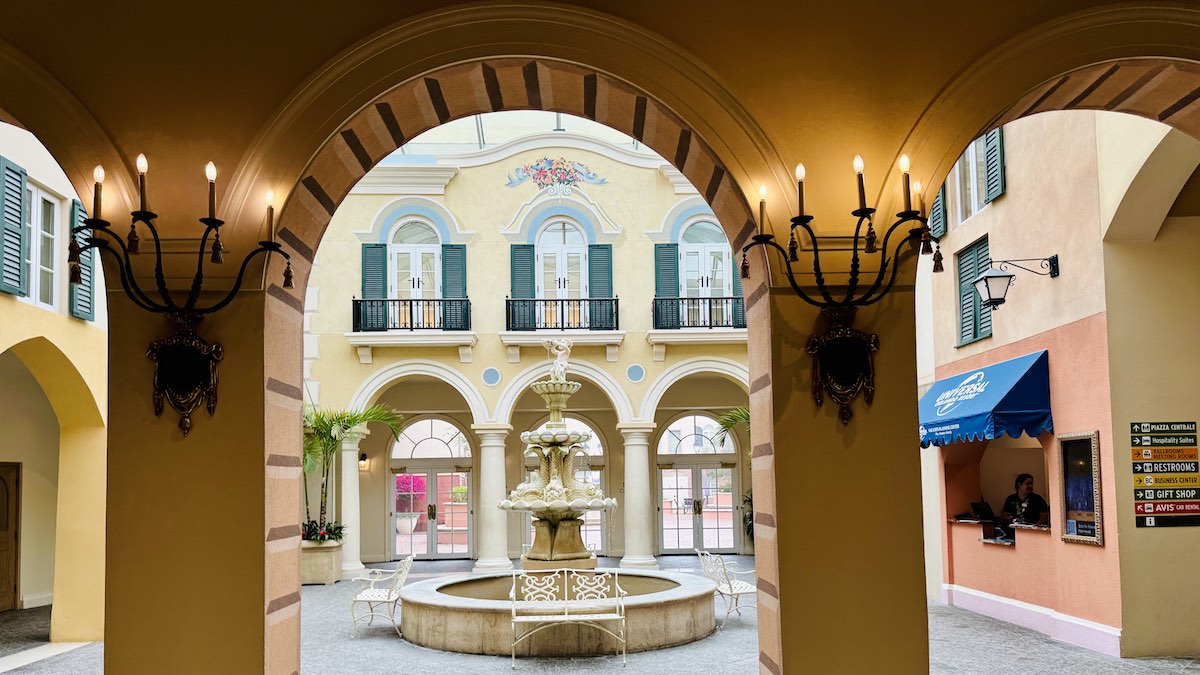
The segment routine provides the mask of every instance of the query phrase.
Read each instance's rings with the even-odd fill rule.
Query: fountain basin
[[[425,580],[401,588],[403,636],[410,642],[431,648],[457,652],[494,655],[510,655],[512,635],[511,604],[507,598],[513,581],[510,572],[483,575],[463,575]],[[691,642],[708,636],[715,628],[713,597],[715,584],[701,576],[675,572],[619,569],[620,584],[629,594],[625,599],[627,648],[631,652],[662,648]],[[619,650],[615,639],[595,629],[573,625],[560,625],[547,628],[518,645],[517,654],[527,656],[578,656],[613,654]]]

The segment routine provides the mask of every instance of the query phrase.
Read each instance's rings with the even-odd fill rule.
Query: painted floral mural
[[[519,167],[509,177],[507,187],[514,187],[530,179],[540,189],[545,189],[552,195],[569,195],[573,186],[581,182],[596,185],[605,185],[607,181],[592,171],[583,163],[560,157],[553,159],[544,157],[532,163]]]

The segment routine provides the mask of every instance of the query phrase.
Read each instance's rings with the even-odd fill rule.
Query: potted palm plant
[[[345,533],[345,525],[328,519],[328,488],[330,475],[343,441],[354,440],[362,435],[361,429],[370,422],[382,423],[397,439],[402,428],[402,418],[399,413],[385,406],[373,405],[361,411],[320,409],[310,406],[305,410],[302,461],[302,470],[305,475],[304,492],[306,522],[302,530],[301,567],[301,583],[333,584],[341,577],[341,541]],[[317,519],[312,518],[308,478],[314,475],[319,477],[319,510]]]
[[[750,413],[748,407],[738,407],[730,410],[718,420],[721,430],[720,435],[723,436],[733,432],[738,426],[745,425],[748,431],[750,424]],[[752,490],[748,490],[742,495],[743,519],[742,525],[747,538],[752,544],[754,540],[754,525],[753,494]],[[718,439],[724,441],[722,437]]]

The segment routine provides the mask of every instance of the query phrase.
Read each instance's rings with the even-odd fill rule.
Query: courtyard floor
[[[1066,644],[1033,631],[956,608],[933,604],[929,605],[930,644],[930,672],[937,675],[1030,675],[1046,673],[1092,675],[1159,675],[1200,672],[1200,659],[1116,659]],[[350,636],[349,603],[354,584],[340,583],[332,586],[305,586],[302,590],[302,639],[301,674],[312,675],[457,672],[474,673],[512,673],[508,658],[447,653],[418,647],[398,638],[389,624],[361,628],[357,639]],[[755,611],[744,611],[743,616],[732,615],[726,627],[695,643],[668,649],[630,654],[624,672],[665,674],[719,671],[724,675],[747,675],[759,672]],[[0,613],[0,672],[54,675],[88,675],[102,672],[103,645],[95,642],[24,666],[15,661],[27,649],[45,649],[49,613],[44,609]],[[517,673],[592,673],[620,671],[620,657],[591,657],[571,659],[518,659]],[[471,561],[416,562],[409,581],[470,571]],[[666,570],[698,571],[695,556],[662,556],[659,561]],[[730,556],[738,570],[753,567],[753,557]],[[724,613],[723,604],[716,602],[718,622]],[[602,565],[614,565],[618,561],[601,559]]]

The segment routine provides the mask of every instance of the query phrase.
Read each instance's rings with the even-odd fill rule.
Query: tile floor
[[[929,609],[930,631],[930,672],[937,675],[1161,675],[1200,672],[1200,659],[1117,659],[1059,642],[1036,632],[955,608],[931,603]],[[377,625],[361,631],[358,638],[350,638],[349,600],[353,585],[341,583],[331,586],[305,586],[302,591],[302,674],[309,675],[460,672],[467,673],[511,672],[508,658],[445,653],[414,646],[396,637],[390,626]],[[718,670],[724,675],[748,675],[758,672],[755,612],[732,616],[727,626],[706,639],[684,646],[629,655],[627,673],[688,674]],[[48,613],[43,609],[0,614],[0,664],[4,655],[46,639]],[[93,644],[10,671],[27,675],[90,675],[103,672],[103,644]],[[591,673],[620,671],[619,656],[566,659],[519,659],[517,673]],[[417,562],[409,579],[413,580],[470,571],[471,561]],[[696,570],[695,556],[664,556],[659,560],[666,569]],[[752,557],[731,557],[739,570],[753,566]]]

